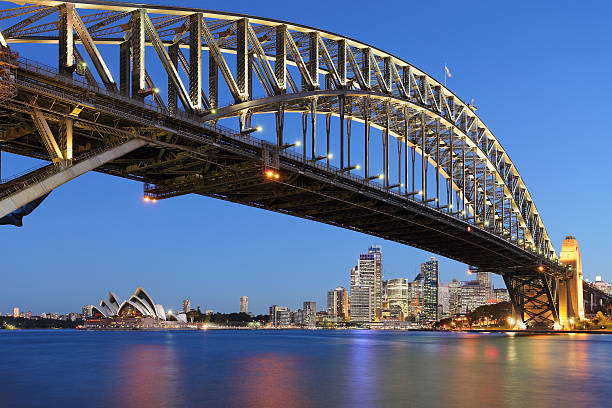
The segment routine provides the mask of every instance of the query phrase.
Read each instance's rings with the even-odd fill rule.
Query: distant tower
[[[246,296],[241,296],[240,299],[240,313],[248,313],[248,297]]]
[[[182,308],[183,312],[187,313],[188,312],[191,310],[191,300],[189,299],[184,299],[182,303]]]
[[[561,280],[559,284],[559,320],[562,327],[568,327],[572,325],[571,319],[575,319],[574,322],[584,319],[583,282],[582,267],[579,246],[577,240],[572,236],[567,236],[563,242],[560,257],[560,262],[564,265],[572,267],[570,277],[566,280]]]
[[[329,315],[336,317],[341,321],[348,321],[348,291],[343,287],[339,286],[332,290],[328,291],[327,306],[327,311]]]
[[[14,318],[18,318],[20,314],[19,309],[18,307],[14,307],[13,310],[13,316]]]

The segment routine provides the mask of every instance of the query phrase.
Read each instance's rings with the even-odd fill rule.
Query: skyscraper
[[[240,313],[248,313],[248,297],[246,296],[241,296],[240,299]]]
[[[182,301],[182,308],[183,312],[187,313],[188,312],[191,310],[191,301],[190,299],[186,299]]]
[[[350,322],[371,322],[374,312],[372,302],[372,287],[368,286],[361,286],[357,285],[351,287],[350,300]]]
[[[424,294],[423,285],[423,272],[417,274],[417,275],[413,281],[409,283],[409,314],[410,318],[419,321],[421,318],[423,307],[423,292]]]
[[[460,313],[461,311],[459,296],[460,286],[461,288],[461,283],[457,279],[453,278],[449,285],[449,312],[451,317],[456,315]]]
[[[344,287],[339,286],[332,290],[328,291],[327,304],[327,311],[330,316],[334,316],[340,321],[348,321],[348,292]]]
[[[382,311],[383,285],[382,283],[383,279],[382,251],[382,249],[380,245],[369,246],[368,254],[374,256],[375,263],[374,280],[374,295],[375,319],[380,320],[382,315]]]
[[[423,321],[430,322],[438,320],[438,262],[433,256],[430,261],[421,264],[421,272],[423,275],[423,314],[422,312]]]
[[[376,320],[376,260],[374,255],[370,254],[361,254],[359,258],[357,271],[358,273],[358,285],[364,287],[370,288],[370,298],[368,302],[370,306],[370,316],[368,320],[371,322]]]
[[[18,318],[19,316],[19,309],[18,307],[14,307],[13,310],[13,316],[14,318]]]

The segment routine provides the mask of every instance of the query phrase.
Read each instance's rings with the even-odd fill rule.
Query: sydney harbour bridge
[[[584,316],[581,264],[577,241],[567,238],[560,255],[556,253],[532,196],[506,150],[477,115],[475,105],[465,103],[442,84],[407,61],[366,43],[312,27],[259,17],[197,9],[99,1],[66,2],[34,0],[20,6],[4,2],[0,7],[0,149],[15,154],[43,160],[48,164],[2,180],[0,187],[0,223],[21,225],[22,216],[32,211],[53,189],[91,170],[143,182],[145,199],[155,201],[192,193],[208,196],[333,225],[420,248],[503,276],[518,317],[529,327],[567,326],[570,319]],[[609,301],[605,294],[588,288],[591,303]],[[270,124],[263,133],[258,117]]]

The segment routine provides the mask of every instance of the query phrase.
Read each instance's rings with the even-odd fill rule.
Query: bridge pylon
[[[560,257],[560,263],[569,268],[565,279],[561,279],[559,283],[559,322],[563,329],[571,328],[576,322],[585,319],[583,295],[583,280],[581,258],[578,242],[574,236],[567,236],[563,242]]]

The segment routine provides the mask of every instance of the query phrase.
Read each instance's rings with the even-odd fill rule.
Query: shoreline
[[[205,332],[210,330],[217,331],[322,331],[361,331],[365,330],[370,331],[415,332],[463,333],[477,333],[481,334],[502,333],[506,333],[516,335],[525,335],[544,334],[548,335],[563,334],[612,334],[612,330],[526,330],[504,329],[493,328],[485,329],[438,330],[425,328],[403,329],[375,329],[353,328],[299,328],[295,327],[277,328],[257,328],[235,327],[209,327],[203,328],[192,327],[160,328],[25,328],[5,329],[8,331],[53,330],[101,331],[109,332],[118,331],[137,331],[144,332],[177,331],[200,331]],[[0,330],[1,332],[6,330]]]

